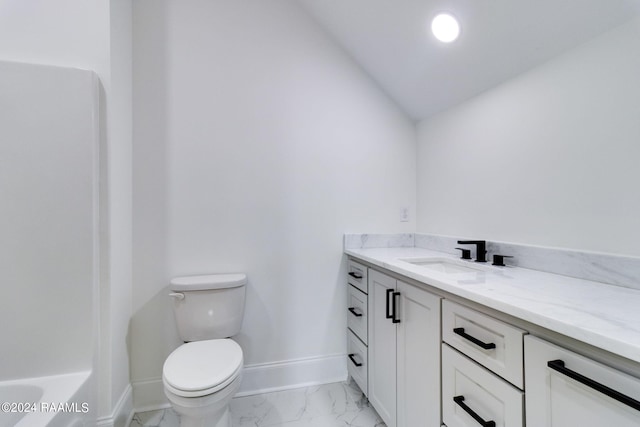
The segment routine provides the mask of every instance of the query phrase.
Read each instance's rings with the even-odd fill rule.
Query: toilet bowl
[[[165,395],[176,412],[180,415],[181,427],[231,427],[231,420],[229,412],[229,403],[240,387],[243,365],[243,353],[241,347],[228,336],[235,335],[240,329],[244,307],[244,287],[247,278],[244,274],[182,277],[172,280],[171,287],[174,300],[174,311],[180,335],[187,342],[173,351],[165,361],[162,375]]]
[[[165,389],[165,394],[171,403],[175,411],[181,415],[181,427],[230,427],[231,423],[228,409],[229,403],[239,388],[242,376],[243,355],[240,346],[231,339],[216,339],[193,342],[184,344],[172,352],[165,362],[163,369],[163,382]]]

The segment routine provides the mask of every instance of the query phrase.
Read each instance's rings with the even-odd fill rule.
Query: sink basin
[[[444,258],[408,258],[399,260],[434,271],[447,274],[456,274],[486,271],[479,266],[471,266],[468,262],[460,261]]]

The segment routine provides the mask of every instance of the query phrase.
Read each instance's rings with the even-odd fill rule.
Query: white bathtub
[[[70,427],[89,426],[90,414],[94,413],[90,399],[90,383],[91,371],[69,374],[16,380],[0,382],[0,404],[3,408],[0,412],[0,427]]]

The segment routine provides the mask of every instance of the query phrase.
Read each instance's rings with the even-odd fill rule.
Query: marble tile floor
[[[386,427],[375,411],[369,404],[355,383],[333,383],[324,385],[235,398],[231,402],[230,409],[233,427]],[[179,416],[171,408],[135,414],[129,427],[179,427]]]

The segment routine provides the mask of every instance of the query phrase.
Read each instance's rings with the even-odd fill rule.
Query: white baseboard
[[[243,380],[237,396],[243,396],[303,387],[313,385],[345,381],[347,377],[347,367],[345,354],[326,356],[260,364],[245,366],[243,373]]]
[[[165,395],[162,380],[162,378],[133,382],[133,400],[135,412],[144,412],[171,407],[170,404]]]
[[[243,372],[243,379],[237,397],[323,384],[345,381],[347,377],[347,369],[346,358],[344,354],[334,355],[250,365],[245,366]],[[158,378],[133,383],[133,404],[135,413],[166,408],[170,406],[164,394],[162,379]]]
[[[113,409],[112,413],[107,416],[98,418],[96,423],[97,427],[128,427],[134,415],[134,411],[132,393],[132,385],[127,385],[127,386]]]

